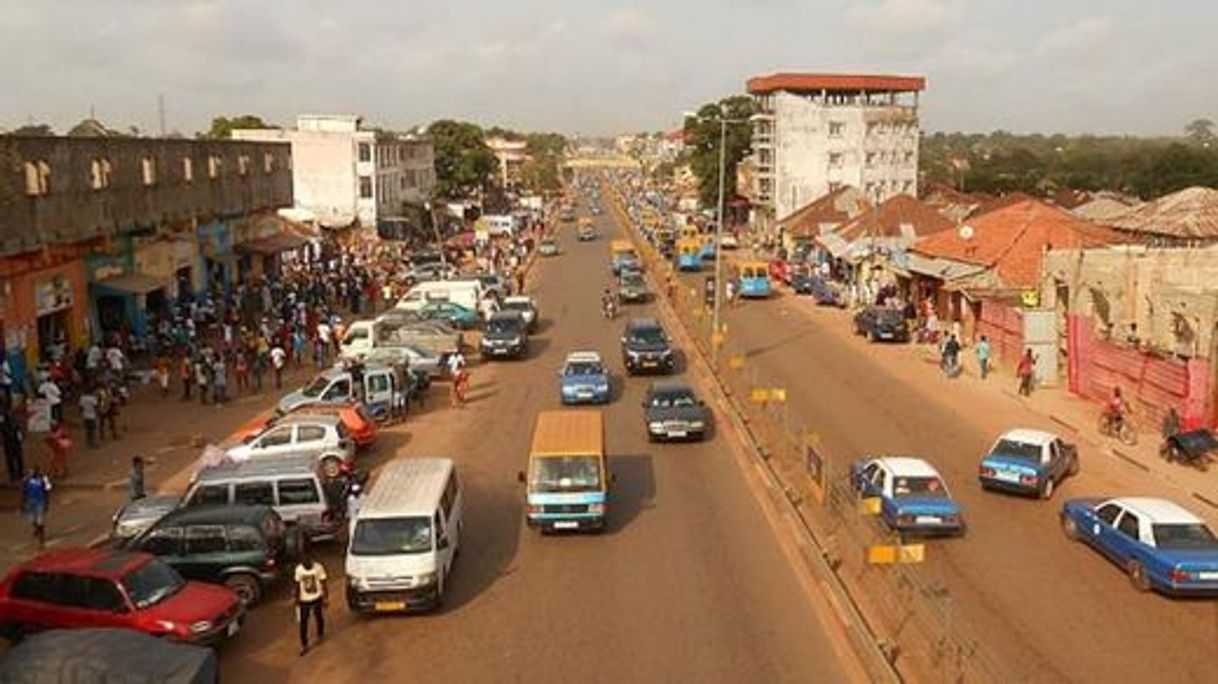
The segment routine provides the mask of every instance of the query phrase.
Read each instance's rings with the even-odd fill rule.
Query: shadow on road
[[[611,486],[609,511],[606,533],[614,534],[624,529],[645,510],[653,507],[656,494],[656,489],[652,458],[650,455],[613,455],[608,460],[608,467],[616,479]]]

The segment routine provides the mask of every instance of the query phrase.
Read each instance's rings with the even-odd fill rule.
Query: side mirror
[[[525,483],[526,479],[525,478],[525,473],[522,471],[518,471],[517,474],[517,481],[520,483]]]
[[[443,535],[439,537],[437,544],[437,549],[442,550],[449,548],[449,541],[447,535]]]

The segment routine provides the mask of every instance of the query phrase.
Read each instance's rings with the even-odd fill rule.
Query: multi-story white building
[[[293,183],[296,208],[304,210],[323,226],[344,227],[357,223],[364,228],[375,228],[379,220],[402,217],[404,203],[420,204],[428,195],[435,180],[433,147],[430,141],[414,136],[403,136],[361,128],[361,117],[354,115],[300,115],[295,129],[245,129],[232,131],[235,139],[261,141],[285,141],[291,143],[293,156]]]
[[[502,138],[490,138],[485,141],[487,145],[498,160],[501,184],[506,187],[520,183],[520,170],[529,157],[527,150],[527,142],[523,140],[510,140]]]
[[[807,204],[846,184],[860,189],[874,205],[900,193],[916,195],[919,139],[918,98],[926,83],[923,77],[825,74],[780,74],[751,78],[746,87],[757,103],[752,139],[752,198],[757,222],[763,226],[786,217]]]

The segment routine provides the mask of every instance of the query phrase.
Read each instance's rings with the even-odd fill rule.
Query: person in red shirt
[[[1019,378],[1019,393],[1024,396],[1030,396],[1032,389],[1034,377],[1036,358],[1031,349],[1026,349],[1024,354],[1020,360],[1017,369],[1017,374]]]

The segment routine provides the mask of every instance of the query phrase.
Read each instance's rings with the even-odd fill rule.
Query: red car
[[[0,584],[0,634],[15,640],[27,633],[48,629],[93,628],[126,628],[177,641],[210,644],[232,636],[239,630],[244,616],[243,607],[235,593],[226,587],[187,581],[168,565],[150,554],[99,548],[80,549],[76,548],[46,553],[11,570]]]

